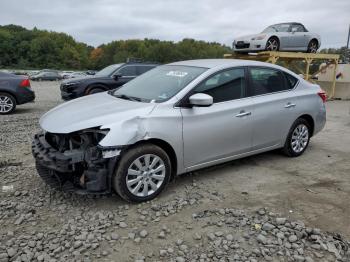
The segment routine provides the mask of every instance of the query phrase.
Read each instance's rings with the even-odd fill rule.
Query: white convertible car
[[[319,35],[314,33],[309,32],[301,23],[292,22],[290,23],[284,23],[272,25],[268,27],[259,34],[243,36],[236,39],[233,43],[233,48],[235,52],[243,52],[272,51],[299,51],[312,53],[316,53],[321,44],[321,39]]]

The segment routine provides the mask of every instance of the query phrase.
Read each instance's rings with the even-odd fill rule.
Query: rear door
[[[286,73],[275,69],[264,67],[251,67],[249,70],[249,94],[251,97],[253,105],[252,118],[254,124],[252,132],[252,150],[256,150],[283,145],[285,139],[292,124],[298,115],[295,109],[297,106],[297,99],[292,90],[297,83],[297,79],[291,76],[295,80],[292,84],[286,76]]]
[[[252,106],[249,98],[246,97],[246,88],[247,84],[245,70],[244,68],[231,68],[219,72],[206,79],[193,90],[190,94],[199,93],[204,93],[213,97],[214,103],[208,107],[203,107],[181,108],[183,119],[184,163],[186,168],[197,167],[236,155],[250,151],[251,147],[252,124],[251,117]]]

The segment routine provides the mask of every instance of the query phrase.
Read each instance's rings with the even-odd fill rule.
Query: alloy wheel
[[[312,53],[316,53],[318,48],[317,43],[313,41],[310,43],[309,50],[309,52]]]
[[[292,134],[291,143],[291,147],[295,153],[299,153],[303,151],[306,147],[308,143],[309,137],[309,133],[308,128],[306,125],[302,124],[299,124],[294,130]]]
[[[156,155],[152,154],[146,154],[139,157],[131,163],[128,169],[126,179],[126,184],[129,192],[136,196],[142,197],[146,197],[151,195],[155,193],[162,185],[165,179],[166,168],[164,162],[161,158]]]
[[[277,40],[273,38],[271,39],[270,39],[267,41],[266,50],[271,51],[278,51],[278,49],[279,45]]]
[[[7,96],[2,95],[1,97],[0,95],[0,113],[6,113],[10,112],[13,108],[14,106],[13,101]]]

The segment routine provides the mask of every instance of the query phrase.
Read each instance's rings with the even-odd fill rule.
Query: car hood
[[[62,84],[72,83],[79,82],[93,82],[97,80],[102,80],[109,79],[109,77],[95,76],[84,76],[82,77],[70,78],[62,81]]]
[[[260,33],[258,34],[254,34],[241,36],[235,39],[236,43],[238,41],[249,41],[254,37],[258,37],[256,36],[261,35],[264,33]]]
[[[106,92],[96,94],[83,97],[64,103],[54,108],[42,116],[40,120],[40,126],[46,131],[53,133],[61,133],[65,134],[89,128],[107,125],[121,121],[125,121],[137,117],[141,117],[150,113],[157,104],[132,101],[117,98]]]

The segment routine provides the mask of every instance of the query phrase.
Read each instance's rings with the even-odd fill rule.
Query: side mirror
[[[293,33],[297,32],[297,28],[293,27],[295,28],[292,28],[291,32]]]
[[[198,93],[189,97],[189,101],[190,105],[200,107],[208,107],[212,105],[213,103],[213,97],[209,95],[202,93]]]
[[[122,77],[122,75],[117,73],[118,74],[114,74],[113,77],[114,80],[117,80]]]

